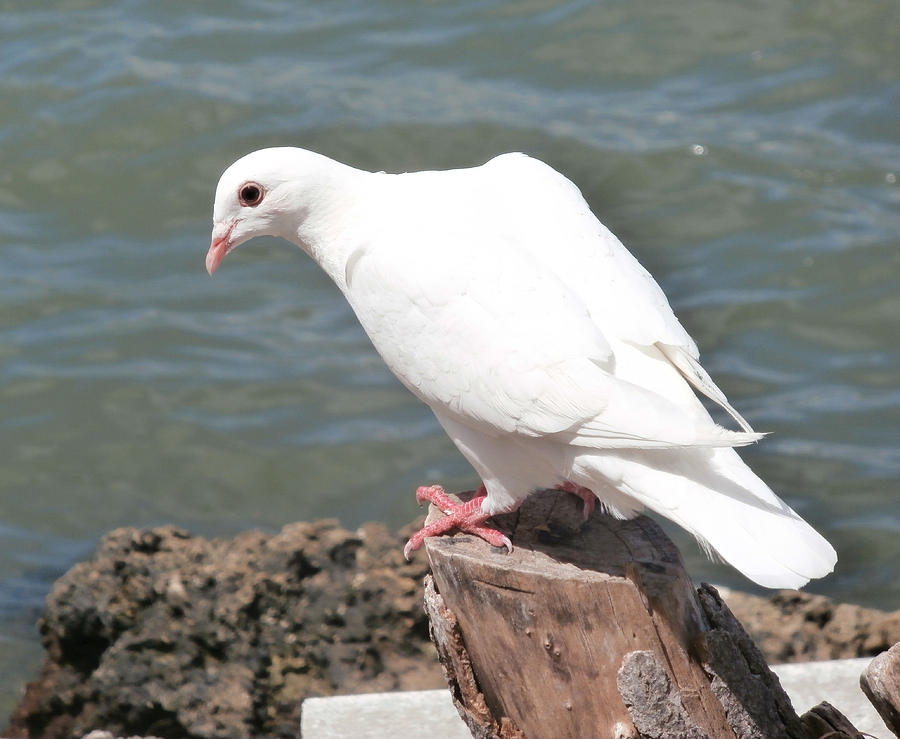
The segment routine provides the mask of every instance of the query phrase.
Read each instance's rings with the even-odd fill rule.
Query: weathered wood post
[[[808,739],[833,731],[829,738],[860,736],[845,718],[826,703],[800,719],[766,661],[712,587],[693,588],[675,545],[649,517],[619,521],[597,511],[584,523],[580,500],[566,493],[547,491],[531,496],[516,513],[498,517],[497,523],[516,545],[512,555],[497,551],[467,534],[426,540],[434,581],[426,580],[426,602],[432,633],[458,709],[476,737],[528,738],[601,737]]]
[[[861,687],[891,731],[900,738],[900,643],[896,643],[893,647],[877,656],[862,673],[860,680]]]

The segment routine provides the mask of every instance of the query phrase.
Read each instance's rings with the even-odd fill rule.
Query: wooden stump
[[[694,589],[676,548],[655,522],[645,516],[623,522],[597,512],[585,524],[580,500],[566,493],[547,491],[531,496],[517,512],[495,519],[516,547],[509,555],[469,535],[426,539],[434,580],[426,583],[426,607],[431,618],[432,634],[461,716],[478,739],[492,737],[541,739],[545,737],[664,737],[748,739],[808,739],[821,735],[809,721],[829,721],[830,737],[860,736],[842,716],[821,706],[800,720],[761,654],[711,586]]]
[[[888,650],[878,655],[863,672],[860,679],[861,687],[889,728],[896,736],[900,737],[900,642]]]

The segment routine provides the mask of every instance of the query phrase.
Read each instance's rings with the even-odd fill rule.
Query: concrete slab
[[[844,714],[859,731],[870,734],[878,739],[893,739],[892,735],[859,686],[859,676],[872,658],[853,659],[806,663],[777,665],[772,667],[790,697],[796,711],[801,714],[823,701],[828,701]]]
[[[448,690],[433,690],[367,694],[306,699],[302,702],[300,735],[302,739],[396,739],[400,737],[429,737],[433,739],[471,739],[471,734],[454,707]]]
[[[436,739],[470,739],[471,735],[459,717],[446,690],[370,694],[307,699],[303,702],[301,718],[301,738],[306,739],[395,739],[399,736],[421,736]],[[859,659],[799,664],[777,665],[773,668],[799,714],[826,699],[849,718],[859,730],[879,739],[894,739],[858,686],[859,675],[870,660]]]

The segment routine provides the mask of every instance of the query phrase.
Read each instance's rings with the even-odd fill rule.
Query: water
[[[25,680],[35,675],[41,654],[34,622],[50,585],[112,527],[173,522],[208,535],[228,535],[248,527],[277,528],[289,521],[337,515],[347,527],[376,518],[398,526],[415,517],[414,484],[439,480],[455,489],[476,481],[430,415],[383,368],[337,292],[300,251],[270,239],[230,255],[212,281],[204,271],[214,186],[222,169],[244,152],[274,144],[301,145],[365,168],[395,171],[475,165],[502,151],[525,150],[555,165],[579,185],[597,213],[653,271],[703,352],[704,363],[743,414],[774,436],[745,454],[755,468],[837,546],[838,571],[809,589],[886,610],[900,608],[900,240],[900,55],[900,12],[893,3],[769,0],[743,5],[694,0],[678,3],[345,0],[326,4],[265,0],[203,5],[171,2],[0,2],[0,506],[0,714],[9,712]],[[676,535],[696,576],[748,588],[733,570],[706,561],[689,540]]]

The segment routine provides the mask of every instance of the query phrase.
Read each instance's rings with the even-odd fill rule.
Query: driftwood
[[[426,580],[426,603],[433,637],[459,712],[477,739],[567,737],[762,739],[861,736],[842,715],[826,703],[800,718],[761,654],[714,589],[706,585],[695,591],[674,545],[653,520],[643,517],[621,522],[597,511],[584,523],[580,500],[566,493],[547,491],[531,496],[516,513],[496,518],[496,523],[512,540],[516,549],[509,555],[470,535],[426,539],[434,579]]]
[[[860,677],[860,684],[862,689],[883,719],[888,727],[896,736],[900,737],[900,642],[887,651],[880,654],[869,664]]]

